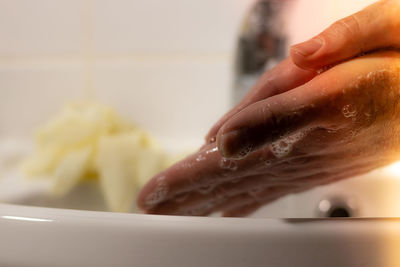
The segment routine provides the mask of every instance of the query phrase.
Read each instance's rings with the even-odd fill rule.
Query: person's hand
[[[205,137],[206,144],[216,143],[216,136],[222,125],[228,121],[231,117],[252,104],[272,96],[280,94],[295,88],[309,81],[317,75],[317,71],[309,70],[305,70],[295,65],[291,58],[287,58],[274,68],[264,73],[246,96],[242,99],[240,103],[228,112],[213,126]]]
[[[389,48],[400,48],[400,0],[381,0],[352,15],[338,21],[333,24],[324,31],[313,38],[303,43],[292,46],[290,50],[291,60],[287,59],[276,68],[271,71],[264,74],[257,84],[245,98],[234,108],[225,115],[214,125],[206,136],[206,144],[212,143],[216,141],[216,136],[222,125],[234,115],[246,107],[258,101],[274,95],[294,88],[306,82],[314,77],[318,71],[319,72],[333,65],[375,50]]]
[[[222,211],[225,216],[245,216],[265,204],[285,195],[360,174],[384,165],[398,158],[400,149],[400,54],[395,52],[380,52],[361,57],[335,66],[306,83],[295,88],[294,83],[282,91],[269,94],[268,90],[276,90],[274,86],[266,90],[265,94],[253,104],[249,104],[226,120],[218,131],[217,142],[206,145],[203,149],[154,177],[143,189],[138,198],[139,207],[149,213],[166,214],[206,215],[216,211]],[[290,75],[286,82],[290,84]]]
[[[307,41],[291,47],[291,56],[295,64],[304,69],[315,70],[323,69],[327,66],[335,64],[374,50],[392,48],[400,48],[400,0],[381,0],[363,9],[359,12],[338,21],[333,24],[321,33]]]
[[[276,68],[271,71],[264,74],[257,84],[247,96],[234,108],[225,115],[214,125],[206,136],[206,144],[216,142],[216,136],[221,127],[234,115],[249,105],[266,98],[294,88],[301,85],[314,77],[318,71],[319,72],[333,65],[375,50],[389,48],[400,48],[400,0],[381,0],[367,7],[361,11],[338,21],[333,24],[324,31],[313,38],[303,43],[291,47],[290,51],[291,59],[287,59]]]

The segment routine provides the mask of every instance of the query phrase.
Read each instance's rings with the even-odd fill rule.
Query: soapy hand
[[[371,54],[336,65],[318,76],[312,71],[303,71],[297,67],[288,59],[274,70],[264,76],[242,103],[210,131],[216,133],[216,143],[210,142],[199,151],[154,177],[143,189],[138,199],[139,206],[147,212],[157,214],[194,215],[206,215],[221,210],[225,216],[245,216],[267,203],[288,194],[304,191],[314,187],[364,173],[393,161],[399,158],[400,140],[400,53],[388,51]]]
[[[291,57],[280,64],[272,70],[264,74],[248,95],[235,107],[220,119],[211,129],[206,137],[206,143],[212,143],[216,141],[216,135],[224,123],[234,115],[249,105],[266,98],[295,88],[314,78],[316,74],[336,64],[376,50],[391,48],[400,48],[400,0],[381,0],[354,14],[340,20],[334,23],[324,31],[316,36],[305,42],[291,47],[290,52]]]
[[[227,216],[245,216],[265,204],[285,195],[306,190],[310,188],[360,174],[398,159],[399,141],[397,137],[399,133],[397,117],[399,96],[398,54],[391,52],[373,54],[353,60],[363,54],[390,48],[400,48],[400,0],[382,0],[359,12],[335,23],[320,34],[308,41],[291,48],[291,56],[272,70],[264,74],[248,95],[212,127],[206,138],[206,144],[200,151],[155,177],[143,190],[138,200],[140,206],[148,213],[206,215],[215,211],[221,211]],[[317,76],[318,71],[331,69]]]

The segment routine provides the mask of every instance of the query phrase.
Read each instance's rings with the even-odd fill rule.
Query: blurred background
[[[66,100],[90,96],[112,105],[154,135],[166,145],[173,143],[183,147],[196,146],[213,122],[228,109],[231,78],[231,68],[236,36],[241,18],[249,3],[241,0],[203,1],[174,0],[170,1],[155,0],[145,1],[117,0],[34,0],[0,0],[0,7],[0,107],[0,134],[6,134],[14,130],[19,133],[25,133],[60,108]],[[13,119],[9,119],[11,111]]]

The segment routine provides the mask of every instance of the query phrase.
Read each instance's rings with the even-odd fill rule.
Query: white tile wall
[[[40,62],[42,63],[24,64],[0,64],[0,136],[4,135],[10,137],[15,135],[20,136],[24,136],[31,135],[34,128],[43,121],[47,119],[49,115],[59,110],[65,100],[83,96],[82,95],[83,90],[82,63],[77,62],[59,63],[52,63]]]
[[[161,52],[176,53],[231,53],[234,47],[235,35],[238,30],[238,26],[244,7],[251,1],[235,0],[203,0],[199,1],[187,0],[151,0],[143,1],[121,0],[96,0],[94,7],[94,37],[95,51],[99,53],[157,53]]]
[[[59,0],[0,0],[0,57],[12,57],[70,55],[75,55],[83,52],[82,51],[84,36],[82,31],[83,15],[83,9],[82,0],[67,0],[63,1]]]
[[[127,54],[194,53],[218,53],[227,54],[233,51],[235,36],[243,11],[253,0],[246,1],[236,0],[205,0],[201,1],[173,0],[73,0],[0,0],[0,57],[51,56],[61,56],[81,55],[88,47],[98,54]]]

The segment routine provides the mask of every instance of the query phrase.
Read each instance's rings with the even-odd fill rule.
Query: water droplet
[[[293,147],[293,145],[306,136],[309,131],[311,131],[311,129],[307,129],[309,130],[300,131],[294,134],[282,139],[272,143],[270,146],[270,149],[273,155],[278,158],[282,158],[286,156],[292,151]]]
[[[353,117],[357,115],[357,111],[352,105],[348,104],[346,105],[342,108],[342,113],[344,117],[349,118]]]
[[[209,143],[215,143],[216,141],[216,137],[214,137],[216,136],[212,137],[209,139]]]
[[[206,159],[205,155],[201,154],[200,153],[196,159],[197,162],[200,162],[206,160]]]
[[[215,147],[211,149],[206,151],[205,154],[208,155],[213,153],[218,152],[218,147]]]
[[[238,153],[238,157],[240,158],[244,158],[249,155],[252,151],[253,147],[250,145],[245,147]]]
[[[277,158],[281,158],[287,156],[290,152],[292,148],[291,145],[282,140],[280,140],[271,144],[271,151]]]
[[[164,199],[167,195],[169,190],[164,176],[162,176],[158,178],[156,182],[157,185],[154,191],[147,196],[146,201],[146,205],[149,207],[153,207],[163,201]]]
[[[188,169],[192,168],[195,163],[192,161],[183,161],[179,163],[178,162],[178,167],[181,169]]]
[[[235,171],[236,169],[237,171],[237,163],[235,161],[224,158],[223,157],[220,161],[220,164],[219,164],[222,169]]]

